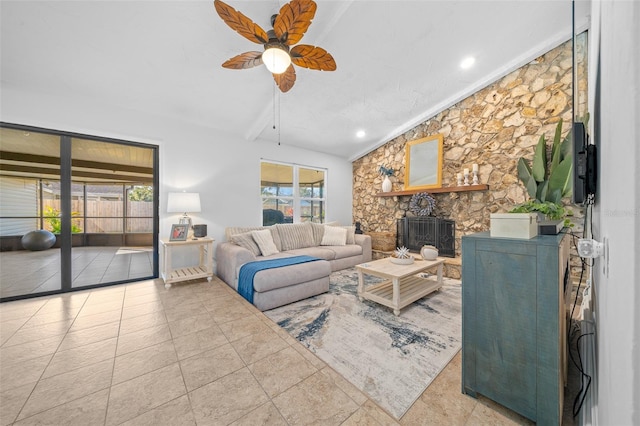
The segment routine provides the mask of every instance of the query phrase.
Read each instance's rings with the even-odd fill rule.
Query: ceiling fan
[[[215,0],[214,5],[219,15],[226,24],[247,39],[253,42],[264,46],[264,52],[254,51],[246,52],[236,56],[224,62],[221,66],[231,69],[245,69],[254,67],[264,64],[273,75],[275,81],[281,91],[286,92],[292,88],[296,80],[296,76],[293,64],[313,70],[332,71],[336,69],[336,64],[332,56],[325,49],[315,46],[302,44],[294,45],[300,41],[307,30],[315,14],[317,6],[313,0],[293,0],[281,7],[279,13],[271,17],[271,22],[273,29],[265,32],[262,28],[240,12],[220,0]]]

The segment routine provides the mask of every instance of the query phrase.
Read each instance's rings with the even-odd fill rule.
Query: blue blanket
[[[302,255],[301,256],[297,256],[249,262],[241,266],[239,273],[238,284],[238,293],[248,301],[253,304],[253,296],[254,292],[253,283],[255,275],[259,271],[292,265],[320,260],[322,259],[310,256]]]

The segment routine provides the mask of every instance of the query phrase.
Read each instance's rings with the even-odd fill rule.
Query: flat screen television
[[[574,121],[572,130],[573,146],[573,180],[572,201],[576,204],[581,204],[585,202],[586,186],[586,168],[587,166],[586,155],[587,135],[584,123]]]
[[[576,7],[585,7],[580,2],[572,1],[572,18],[573,35],[572,39],[573,63],[572,83],[573,99],[573,119],[571,136],[573,140],[572,201],[576,204],[592,203],[596,192],[597,172],[597,150],[595,145],[590,143],[587,125],[589,115],[587,104],[587,96],[584,82],[588,68],[587,61],[588,33],[576,21]]]

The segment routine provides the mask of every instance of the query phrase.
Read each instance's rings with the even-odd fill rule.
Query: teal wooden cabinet
[[[565,291],[571,291],[568,267],[570,238],[564,234],[551,236],[543,235],[529,239],[491,238],[488,232],[462,236],[462,306],[463,310],[462,357],[462,392],[475,397],[480,394],[542,425],[561,425],[567,362],[566,335],[567,313],[565,302]]]

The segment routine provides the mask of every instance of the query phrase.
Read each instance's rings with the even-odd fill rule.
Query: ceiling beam
[[[144,167],[111,163],[72,159],[72,166],[77,167],[120,172],[138,173],[152,175],[153,171],[153,167]],[[60,165],[60,158],[56,157],[23,153],[4,151],[0,151],[0,160],[6,160],[30,163],[54,165]]]
[[[50,168],[29,166],[10,164],[0,164],[1,175],[8,176],[12,176],[12,173],[24,173],[35,179],[39,178],[60,179],[60,173],[59,168]],[[137,175],[130,175],[119,173],[101,173],[82,171],[72,171],[72,179],[75,180],[78,178],[86,178],[101,181],[139,182],[153,182],[153,174],[143,176]]]

